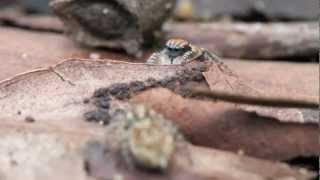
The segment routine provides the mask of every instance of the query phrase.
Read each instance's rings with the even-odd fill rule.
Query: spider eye
[[[181,48],[173,47],[167,46],[166,48],[170,51],[177,52],[181,51],[183,49]]]

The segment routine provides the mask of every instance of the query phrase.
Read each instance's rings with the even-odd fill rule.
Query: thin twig
[[[191,88],[189,89],[193,97],[203,97],[216,100],[220,100],[234,103],[238,103],[250,105],[255,105],[271,107],[295,108],[306,108],[315,109],[319,108],[319,104],[320,103],[315,100],[297,99],[292,99],[280,97],[261,97],[245,95],[233,94],[224,92],[216,91],[211,91],[205,90],[198,88]]]

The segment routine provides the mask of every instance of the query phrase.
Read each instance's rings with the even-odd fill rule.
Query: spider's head
[[[186,52],[191,50],[190,43],[188,41],[181,39],[171,39],[167,41],[166,45],[166,49],[168,53],[169,58],[172,60],[176,58],[176,57],[183,56]]]

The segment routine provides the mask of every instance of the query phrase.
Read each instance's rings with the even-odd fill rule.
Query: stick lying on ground
[[[311,99],[292,99],[280,97],[262,97],[246,95],[234,94],[218,91],[213,91],[197,87],[190,87],[189,85],[189,89],[193,97],[203,97],[211,99],[216,99],[229,102],[246,104],[251,105],[255,105],[273,107],[294,108],[306,108],[315,109],[319,108],[319,103],[317,100]]]

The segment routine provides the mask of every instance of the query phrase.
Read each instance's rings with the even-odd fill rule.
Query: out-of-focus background
[[[313,0],[176,0],[161,0],[0,0],[0,180],[31,180],[54,179],[100,180],[119,179],[133,180],[148,179],[215,179],[219,180],[276,179],[319,180],[315,173],[319,171],[319,113],[316,109],[283,108],[289,102],[288,107],[302,103],[314,107],[319,103],[319,70],[318,66],[319,44],[319,1]],[[160,114],[176,123],[192,146],[188,147],[177,145],[178,154],[184,157],[174,157],[170,171],[155,175],[156,171],[148,172],[124,161],[131,153],[112,153],[120,151],[111,149],[116,144],[123,145],[123,139],[115,138],[104,127],[118,114],[118,107],[127,107],[129,98],[134,103],[150,105]],[[221,57],[226,67],[211,63],[191,63],[184,66],[151,66],[143,63],[155,52],[168,58],[168,51],[162,51],[165,41],[171,38],[182,38]],[[191,99],[183,97],[189,94],[189,80],[192,87],[202,87],[211,95],[211,90],[225,93],[236,96],[236,103],[226,103],[215,98],[211,102],[206,98]],[[252,97],[257,100],[273,100],[273,104],[267,101],[267,107],[246,105],[252,101]],[[144,141],[127,139],[137,143],[137,151],[144,151]],[[105,144],[88,143],[101,137]],[[112,144],[108,144],[102,134],[112,138]],[[246,102],[239,102],[237,96],[248,98]],[[166,129],[165,134],[162,139],[168,138]],[[138,132],[140,127],[133,124]],[[156,147],[161,146],[157,143],[151,145]],[[171,145],[166,149],[176,149]]]
[[[49,0],[2,0],[0,3],[0,5],[1,7],[6,9],[15,8],[19,8],[23,11],[29,13],[51,13],[49,6],[48,7]]]
[[[97,47],[112,48],[109,52],[114,53],[116,48],[125,50],[129,54],[137,57],[142,54],[144,58],[138,57],[141,61],[156,49],[160,49],[164,41],[153,41],[155,38],[165,40],[171,37],[178,37],[186,39],[217,54],[222,57],[227,58],[263,60],[284,60],[310,62],[317,62],[317,31],[318,3],[314,0],[193,0],[167,0],[155,1],[157,9],[149,12],[143,10],[135,11],[141,13],[132,16],[139,16],[137,22],[135,22],[124,14],[121,19],[121,11],[112,6],[108,11],[113,11],[107,15],[103,14],[105,7],[105,1],[94,1],[100,4],[96,6],[90,1],[72,1],[76,8],[67,5],[69,1],[37,0],[1,0],[0,5],[0,24],[28,29],[56,32],[60,33],[64,30],[76,43],[95,48]],[[111,40],[115,32],[129,38],[125,40],[125,47],[116,43],[115,39]],[[143,26],[141,34],[136,32],[130,33],[130,23],[137,23]],[[166,18],[169,17],[168,26],[164,26],[165,33],[158,32],[159,28]],[[50,1],[54,4],[61,4],[49,6]],[[124,59],[116,55],[117,59]],[[72,21],[77,22],[77,27]],[[173,9],[173,15],[169,12]],[[85,28],[86,32],[80,32]],[[143,39],[140,43],[137,39]],[[148,48],[142,48],[145,44]],[[150,45],[155,48],[151,50]],[[172,5],[176,2],[176,7]],[[123,23],[120,27],[119,22]]]
[[[316,18],[318,14],[318,6],[316,6],[316,2],[313,0],[307,0],[303,1],[299,0],[180,0],[177,14],[183,17],[190,17],[204,19],[209,19],[221,16],[228,16],[236,18],[234,19],[253,21],[289,20],[311,20]],[[188,14],[186,10],[188,6],[193,7]]]
[[[231,17],[237,20],[252,21],[284,21],[307,20],[316,20],[319,13],[318,8],[318,2],[314,0],[243,0],[179,0],[176,10],[176,18],[184,20],[188,19],[201,20],[210,20],[220,18]],[[3,8],[19,8],[23,11],[30,13],[51,13],[50,9],[48,5],[49,0],[1,0],[0,5]]]

